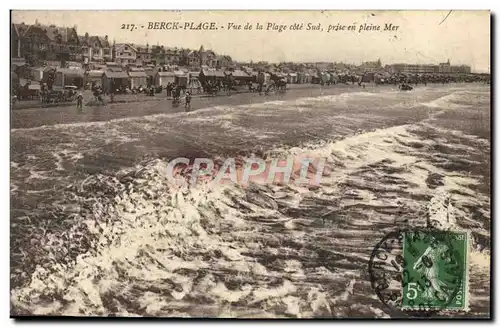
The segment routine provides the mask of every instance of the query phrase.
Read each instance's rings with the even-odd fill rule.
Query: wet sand
[[[139,102],[109,104],[105,106],[94,106],[84,107],[83,112],[77,112],[76,105],[61,107],[22,109],[11,110],[11,128],[29,128],[47,125],[90,122],[105,121],[130,117],[136,117],[159,114],[184,112],[184,106],[172,107],[172,100],[166,98],[166,93],[155,96],[155,100],[143,95],[145,101]],[[313,85],[306,87],[299,85],[293,85],[284,93],[271,93],[267,95],[260,95],[256,93],[240,93],[227,96],[223,95],[212,97],[194,97],[191,106],[191,111],[215,106],[248,104],[279,100],[290,100],[305,97],[314,97],[324,95],[332,95],[347,92],[357,92],[361,91],[376,92],[380,90],[386,90],[395,86],[368,86],[365,90],[356,85],[337,85],[327,86]]]

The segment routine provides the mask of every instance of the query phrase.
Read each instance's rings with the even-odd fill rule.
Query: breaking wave
[[[75,223],[63,234],[46,233],[33,246],[44,263],[36,266],[29,283],[12,291],[11,298],[16,311],[26,314],[67,315],[281,317],[348,316],[354,307],[360,314],[378,317],[387,316],[371,293],[366,268],[372,248],[384,233],[403,226],[425,226],[427,219],[470,229],[475,237],[474,258],[488,257],[489,245],[480,242],[489,239],[489,197],[476,194],[475,188],[481,178],[468,174],[448,174],[446,163],[475,164],[464,155],[474,155],[483,144],[457,147],[461,152],[436,153],[437,142],[421,137],[429,127],[398,126],[350,137],[338,142],[306,145],[287,149],[277,149],[275,153],[314,153],[328,158],[329,166],[320,188],[285,186],[252,186],[248,188],[222,185],[217,188],[202,186],[177,189],[165,177],[166,161],[154,160],[132,170],[121,172],[115,176],[96,175],[68,188],[63,197],[72,202],[61,207],[59,214]],[[472,142],[478,141],[472,136],[462,136]],[[448,215],[442,215],[444,206]]]

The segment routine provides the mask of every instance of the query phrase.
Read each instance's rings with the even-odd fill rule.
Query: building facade
[[[181,58],[183,53],[182,49],[180,49],[176,47],[174,48],[169,47],[165,48],[165,64],[172,65],[179,65],[181,62]]]
[[[436,65],[432,64],[411,64],[401,63],[389,65],[386,66],[386,71],[390,73],[402,73],[425,74],[432,74],[436,73],[447,74],[471,74],[471,67],[466,65],[455,66],[451,65],[449,59],[447,62]]]
[[[113,57],[115,62],[119,64],[125,65],[130,64],[135,64],[137,59],[137,50],[133,45],[125,43],[114,44],[114,55]]]
[[[104,37],[94,36],[90,36],[87,32],[84,37],[79,37],[81,46],[82,60],[84,64],[94,63],[98,63],[102,64],[106,62],[112,61],[111,47],[110,46],[107,35]]]
[[[145,45],[147,46],[143,46],[139,45],[134,47],[137,49],[136,57],[136,61],[135,64],[139,66],[144,66],[151,63],[152,61],[152,55],[151,50],[152,50],[149,46],[149,44]]]

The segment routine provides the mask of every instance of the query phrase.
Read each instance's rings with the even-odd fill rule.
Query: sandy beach
[[[77,112],[76,103],[70,106],[43,108],[24,108],[11,110],[11,128],[26,128],[47,125],[103,121],[131,117],[136,117],[159,114],[184,112],[184,106],[173,107],[171,99],[167,99],[166,92],[151,97],[144,95],[134,95],[116,96],[117,101],[121,98],[132,100],[127,103],[108,104],[104,106],[85,106],[83,112]],[[343,84],[327,86],[312,85],[290,85],[286,93],[271,93],[267,96],[256,93],[236,93],[228,96],[223,94],[213,97],[195,95],[192,100],[191,111],[214,106],[229,105],[238,105],[280,100],[292,100],[302,97],[328,95],[333,95],[346,92],[353,92],[363,90],[357,85],[347,85]],[[366,91],[375,92],[382,90],[396,88],[392,86],[382,86],[368,85]],[[85,103],[92,98],[88,94],[84,102]]]

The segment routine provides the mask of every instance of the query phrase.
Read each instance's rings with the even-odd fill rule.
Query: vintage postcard
[[[364,319],[369,318],[490,318],[491,244],[491,138],[490,11],[46,11],[15,10],[11,12],[10,249],[10,317],[39,316],[95,317]]]

